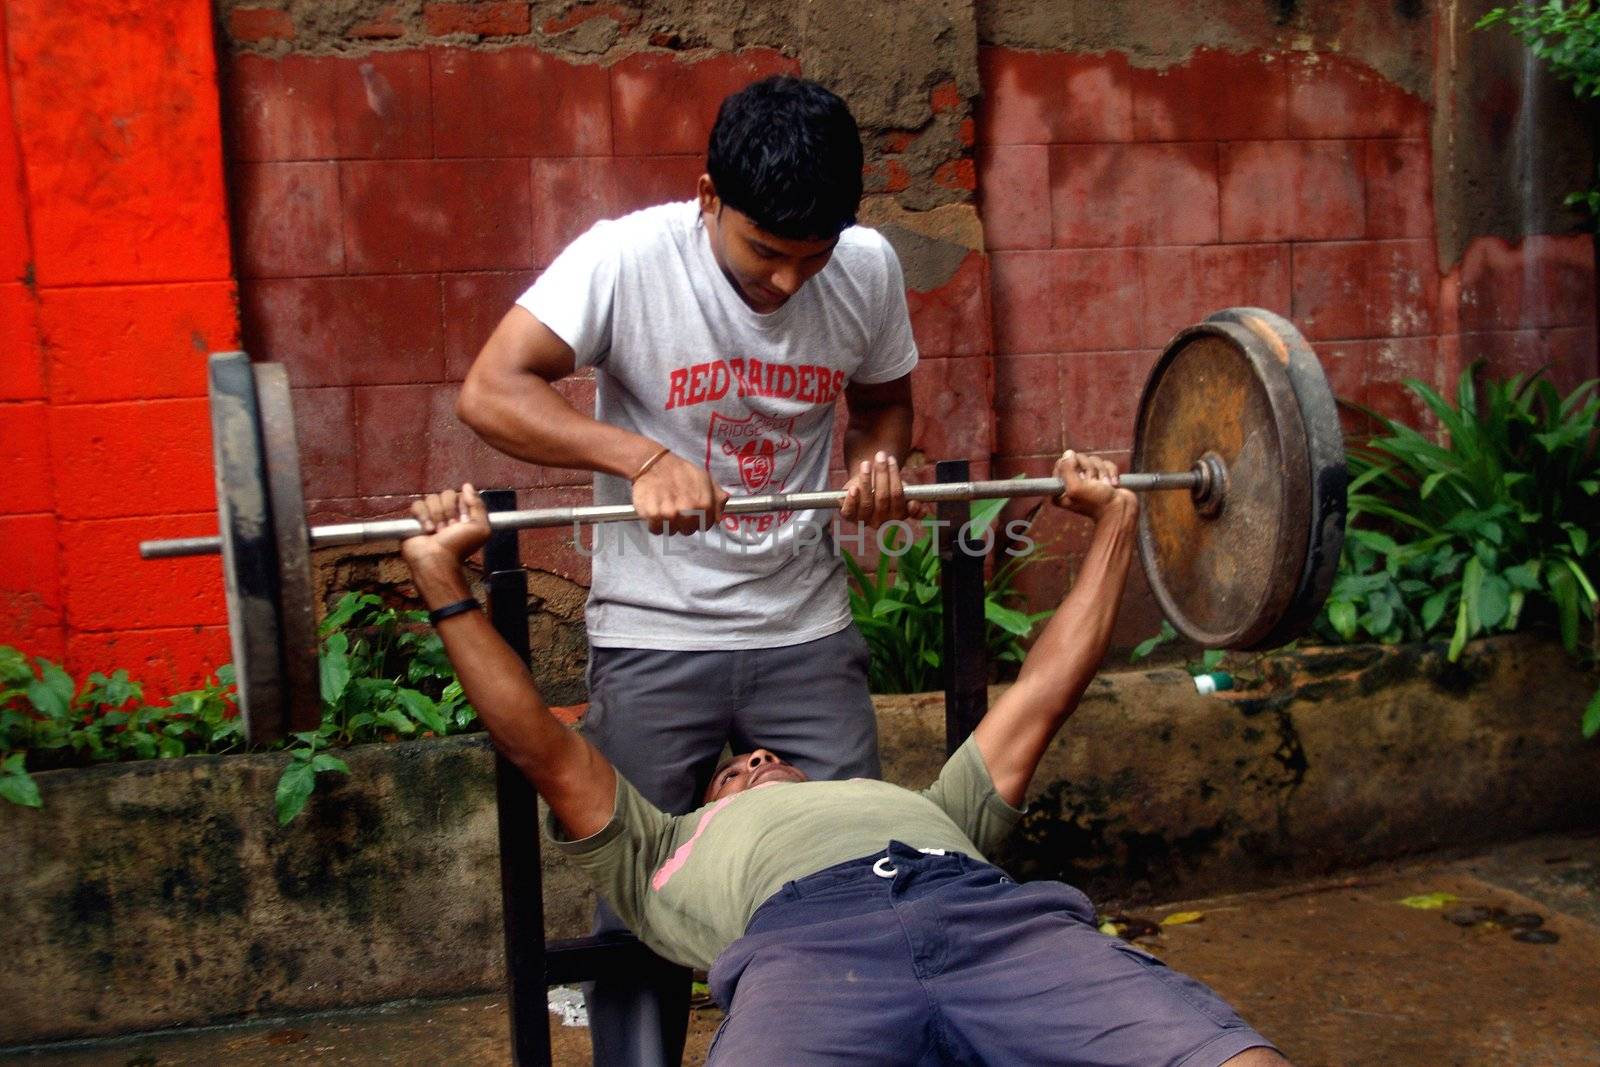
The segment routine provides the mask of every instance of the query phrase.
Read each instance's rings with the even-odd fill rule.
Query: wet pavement
[[[1343,877],[1235,896],[1127,910],[1130,934],[1150,924],[1159,930],[1137,943],[1215,987],[1301,1067],[1488,1067],[1594,1067],[1600,1057],[1600,836],[1538,838],[1474,855],[1365,869]],[[497,996],[419,1003],[39,1049],[0,1052],[0,1064],[34,1067],[164,1067],[186,1064],[508,1065],[506,1008]],[[587,1031],[552,1019],[556,1064],[589,1066]],[[700,1064],[721,1016],[714,1007],[695,1012],[686,1064]]]

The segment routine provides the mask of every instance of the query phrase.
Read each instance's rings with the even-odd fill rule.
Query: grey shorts
[[[867,686],[868,647],[853,624],[832,635],[793,646],[716,651],[672,651],[601,647],[591,648],[589,670],[590,703],[582,731],[647,799],[671,814],[682,814],[696,808],[725,743],[736,753],[766,747],[816,780],[880,776],[876,719]]]
[[[786,885],[758,909],[743,936],[720,955],[710,973],[711,992],[730,1012],[709,1053],[708,1067],[781,1062],[786,1067],[863,1064],[886,1067],[1215,1067],[1250,1047],[1273,1047],[1207,986],[1174,970],[1137,947],[1097,932],[1092,903],[1076,889],[1058,882],[1015,883],[996,867],[960,854],[929,855],[894,841],[884,853],[837,865]]]

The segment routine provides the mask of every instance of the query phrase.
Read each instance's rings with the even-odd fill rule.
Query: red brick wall
[[[294,390],[311,512],[315,521],[394,514],[418,491],[466,480],[521,489],[523,506],[588,502],[588,473],[534,467],[496,454],[456,421],[452,408],[458,385],[488,334],[516,297],[567,243],[595,221],[647,205],[692,197],[715,110],[726,94],[768,73],[799,70],[795,62],[772,50],[750,50],[689,61],[661,51],[636,53],[608,65],[576,63],[527,46],[491,51],[442,46],[355,56],[236,55],[226,82],[230,166],[246,344],[255,357],[286,363]],[[919,408],[915,446],[929,459],[966,457],[985,474],[991,449],[990,362],[985,258],[972,252],[944,285],[908,296],[924,360],[913,379]],[[530,565],[587,583],[586,561],[549,535],[524,541]],[[577,406],[592,405],[592,381],[572,379],[562,387]]]
[[[478,443],[451,415],[455,385],[499,316],[564,243],[595,219],[690,192],[715,104],[733,87],[798,62],[773,50],[670,52],[671,38],[583,62],[520,42],[496,50],[468,47],[471,37],[526,34],[524,4],[437,5],[348,27],[346,48],[387,50],[315,55],[288,52],[302,27],[276,6],[226,8],[232,42],[219,121],[209,7],[189,0],[174,4],[0,0],[6,67],[0,93],[0,447],[9,474],[0,501],[0,638],[87,670],[126,666],[158,686],[185,684],[227,656],[217,562],[139,563],[138,539],[206,532],[213,526],[203,354],[238,344],[227,219],[231,217],[246,341],[254,355],[290,366],[314,521],[395,513],[412,493],[467,477],[521,488],[525,503],[586,500],[585,476],[510,462]],[[1171,331],[1225,304],[1258,303],[1287,313],[1313,338],[1341,395],[1400,412],[1402,376],[1445,381],[1472,358],[1506,371],[1552,362],[1564,382],[1595,373],[1592,243],[1587,237],[1481,238],[1440,275],[1427,106],[1357,62],[1337,54],[1197,52],[1176,68],[1140,69],[1118,55],[983,50],[984,107],[932,172],[953,191],[956,223],[976,182],[987,244],[908,297],[924,360],[916,375],[918,461],[965,456],[983,472],[1040,471],[1063,445],[1125,455],[1140,382]],[[551,533],[524,541],[530,563],[583,583],[585,564]],[[893,193],[890,163],[916,133],[877,130],[884,147],[868,186]],[[1065,559],[1029,577],[1041,598],[1065,582],[1074,546],[1062,544]],[[953,82],[929,89],[935,114],[962,100]],[[629,8],[589,5],[581,13],[630,26]],[[1132,638],[1155,624],[1141,607],[1123,629]],[[593,395],[581,379],[565,386],[580,406]],[[225,197],[219,125],[227,131],[228,191]]]
[[[0,448],[8,478],[0,500],[0,641],[66,662],[77,673],[124,666],[159,689],[192,683],[204,668],[228,658],[217,561],[141,564],[135,544],[145,537],[209,532],[213,505],[204,353],[237,345],[224,200],[211,18],[207,3],[97,0],[65,5],[37,0],[6,0],[3,9],[5,76],[0,79],[0,331],[6,355],[0,366]]]
[[[1569,385],[1595,372],[1593,253],[1589,237],[1531,237],[1516,249],[1494,240],[1475,243],[1461,269],[1441,279],[1434,236],[1429,112],[1424,103],[1358,63],[1333,54],[1200,52],[1170,69],[1138,69],[1117,53],[1085,55],[988,48],[979,56],[986,98],[980,116],[980,208],[992,261],[996,356],[997,471],[1040,473],[1063,446],[1108,453],[1126,464],[1140,387],[1173,332],[1226,305],[1258,305],[1288,315],[1312,341],[1338,395],[1392,414],[1414,415],[1402,378],[1451,383],[1463,361],[1487,356],[1495,372],[1528,370],[1553,359],[1556,377]],[[1028,576],[1039,598],[1056,595],[1070,570],[1071,544],[1064,560]],[[1122,636],[1156,624],[1152,612],[1135,610]]]

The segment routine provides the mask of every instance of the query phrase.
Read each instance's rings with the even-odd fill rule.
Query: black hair
[[[747,215],[758,227],[782,238],[805,240],[832,238],[854,223],[862,192],[863,151],[858,126],[843,100],[817,83],[781,74],[761,80],[726,98],[721,104],[709,141],[707,171],[723,203]]]

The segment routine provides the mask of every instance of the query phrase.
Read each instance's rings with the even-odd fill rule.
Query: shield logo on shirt
[[[747,494],[781,492],[798,459],[800,446],[791,433],[795,418],[777,419],[754,413],[743,419],[731,419],[713,411],[709,423],[706,468],[716,476],[718,456],[731,458],[736,462],[741,481]]]

